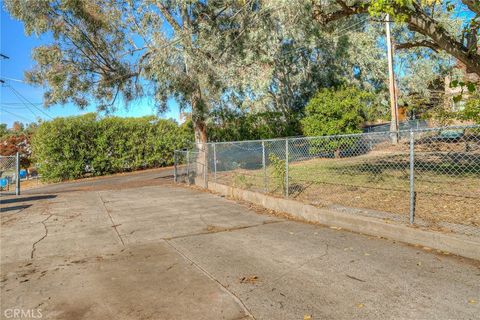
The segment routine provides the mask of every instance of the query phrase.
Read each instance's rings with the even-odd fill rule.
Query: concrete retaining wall
[[[264,194],[236,188],[208,181],[208,189],[227,196],[246,201],[262,206],[268,209],[286,213],[294,217],[330,226],[339,227],[352,231],[371,235],[375,236],[379,236],[411,244],[424,246],[470,258],[480,260],[480,239],[461,235],[431,231],[394,223],[386,223],[380,220],[373,218],[343,213],[329,209],[320,208],[293,200],[278,198]],[[202,188],[204,185],[203,180],[198,183]]]

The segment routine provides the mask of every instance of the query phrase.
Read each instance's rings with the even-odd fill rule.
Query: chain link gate
[[[189,183],[199,182],[195,178],[202,177],[200,184],[206,186],[209,181],[234,187],[293,199],[321,207],[327,207],[347,213],[367,216],[467,234],[480,236],[480,146],[480,125],[405,130],[394,133],[399,142],[393,143],[391,132],[382,132],[312,137],[300,137],[251,141],[222,142],[210,143],[190,151],[177,151],[176,166],[179,173],[177,182],[182,182],[186,165],[189,169]],[[184,157],[189,152],[195,156]]]
[[[202,184],[206,189],[208,181],[207,175],[208,169],[208,146],[200,146],[193,150],[174,150],[174,181],[178,183],[182,182],[190,185],[193,184]]]
[[[0,156],[0,191],[2,195],[13,194],[20,195],[20,160],[18,152],[15,156]]]

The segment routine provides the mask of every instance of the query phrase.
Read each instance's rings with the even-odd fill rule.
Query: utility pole
[[[390,106],[391,110],[391,117],[390,130],[393,144],[398,142],[398,126],[399,128],[398,119],[398,105],[396,91],[395,79],[393,63],[393,56],[392,39],[390,25],[390,17],[387,13],[385,22],[386,24],[386,34],[387,50],[387,54],[389,77]]]

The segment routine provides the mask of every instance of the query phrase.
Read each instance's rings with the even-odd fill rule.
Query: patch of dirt
[[[409,212],[409,192],[405,191],[392,190],[363,187],[357,187],[353,189],[349,186],[336,185],[330,184],[312,184],[295,199],[321,207],[329,205],[339,204],[347,207],[368,209],[397,214],[407,219]],[[471,197],[461,197],[452,195],[424,193],[417,193],[416,202],[416,217],[433,224],[443,222],[466,225],[476,226],[480,226],[480,208],[478,205],[479,199]]]
[[[21,190],[26,190],[40,187],[46,185],[46,183],[42,182],[38,179],[37,178],[35,179],[25,180],[21,180]]]

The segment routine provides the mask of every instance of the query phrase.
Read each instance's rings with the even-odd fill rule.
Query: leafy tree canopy
[[[334,88],[328,89],[321,89],[308,103],[305,110],[305,117],[301,121],[304,134],[308,136],[319,136],[361,132],[361,127],[368,119],[372,118],[375,108],[375,97],[372,93],[352,87],[344,87],[338,89]]]

